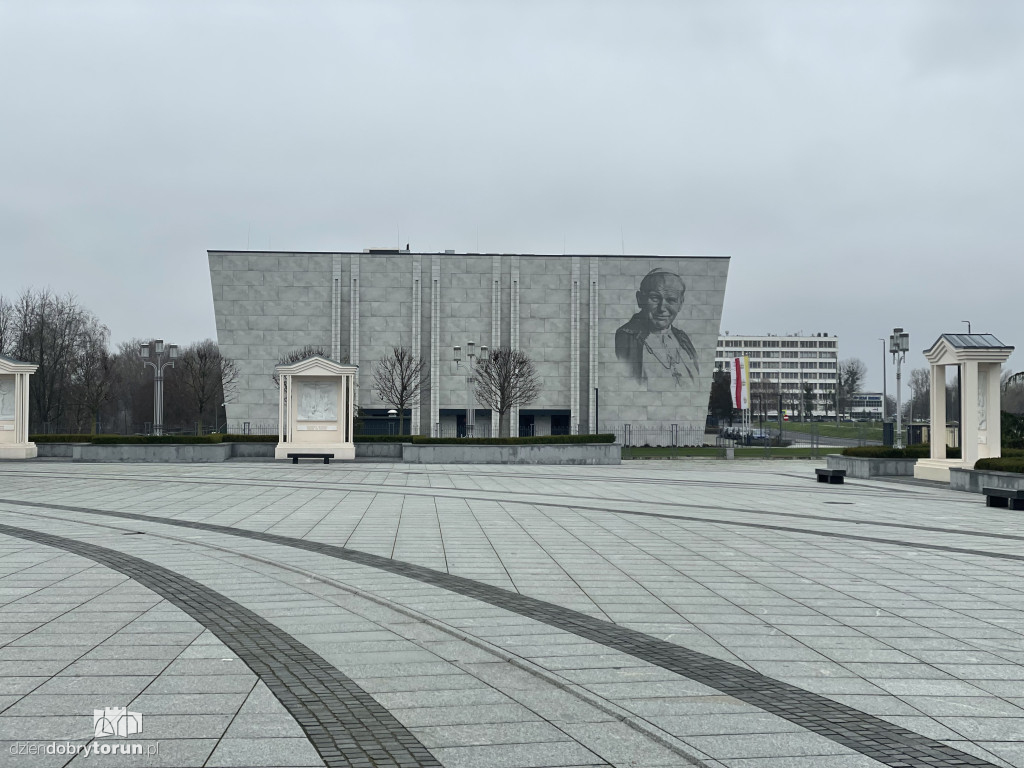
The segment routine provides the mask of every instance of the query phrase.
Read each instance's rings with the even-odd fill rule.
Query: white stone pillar
[[[345,442],[354,443],[354,414],[356,409],[354,400],[355,392],[355,375],[349,375],[344,378],[346,378],[346,395],[347,401],[346,406],[348,430]]]
[[[29,443],[30,400],[29,373],[21,373],[22,383],[22,442]]]
[[[961,446],[963,466],[968,469],[972,469],[978,458],[978,410],[977,406],[978,398],[978,362],[968,360],[961,364],[962,377],[961,396],[961,409],[962,413],[961,428]]]
[[[946,460],[946,450],[945,369],[946,365],[932,365],[930,380],[930,458]]]
[[[985,388],[984,392],[979,391],[978,407],[979,411],[984,407],[985,419],[985,426],[983,430],[979,430],[978,451],[978,458],[992,458],[1001,456],[1001,396],[1000,385],[1001,363],[984,363],[979,365],[979,370],[984,370],[986,375],[978,377],[985,379]],[[984,394],[984,402],[979,398]]]
[[[285,427],[284,420],[285,379],[286,378],[283,374],[279,374],[279,378],[278,382],[279,386],[279,406],[278,413],[279,429],[278,433],[279,443],[283,442],[284,431]]]

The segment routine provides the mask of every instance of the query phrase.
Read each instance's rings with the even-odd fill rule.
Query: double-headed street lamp
[[[178,346],[174,344],[168,344],[165,350],[164,340],[157,339],[140,345],[139,353],[144,365],[154,367],[154,416],[153,433],[158,436],[163,434],[163,374],[165,367],[174,367],[174,361],[178,356]]]
[[[883,363],[882,367],[883,375],[883,389],[882,412],[882,422],[884,423],[886,419],[887,401],[887,379],[885,353],[885,338],[879,338],[878,340],[882,342],[883,350]]]
[[[470,341],[466,345],[465,357],[467,365],[465,370],[466,376],[467,407],[465,421],[466,437],[473,437],[475,419],[472,386],[475,382],[474,373],[474,363],[477,357],[474,342]],[[462,346],[456,345],[453,347],[454,359],[457,367],[461,367],[463,356]],[[479,355],[480,359],[485,359],[489,353],[487,345],[481,345]]]
[[[901,366],[909,347],[909,334],[904,332],[902,328],[895,328],[889,340],[890,344],[889,350],[897,367],[896,382],[897,407],[896,412],[896,430],[894,438],[894,447],[903,449],[901,402]]]

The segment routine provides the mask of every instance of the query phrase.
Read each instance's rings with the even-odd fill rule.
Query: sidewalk
[[[983,498],[931,487],[853,480],[840,487],[816,484],[811,462],[696,461],[585,467],[231,464],[219,465],[92,465],[46,462],[0,464],[0,735],[3,766],[182,766],[441,765],[453,768],[700,765],[739,768],[842,768],[866,766],[1024,766],[1024,552],[1013,513],[985,508]],[[110,735],[98,735],[93,713],[115,707]]]

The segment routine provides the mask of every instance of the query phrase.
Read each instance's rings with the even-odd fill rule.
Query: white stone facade
[[[305,345],[321,346],[336,360],[358,365],[357,402],[367,413],[383,407],[372,386],[373,366],[395,346],[412,347],[430,366],[430,389],[412,413],[413,433],[436,434],[467,408],[465,374],[453,363],[453,345],[517,346],[535,362],[543,384],[539,399],[512,416],[513,432],[521,416],[536,419],[536,434],[546,433],[556,421],[573,434],[615,430],[623,427],[704,427],[729,262],[728,258],[587,255],[578,256],[417,253],[390,251],[322,253],[208,252],[219,343],[223,354],[237,362],[241,374],[238,395],[227,406],[229,428],[240,431],[244,422],[261,426],[277,424],[278,392],[272,378],[273,368],[283,356]],[[684,337],[692,344],[684,375],[673,379],[642,349],[643,361],[631,363],[616,351],[616,336],[639,312],[637,296],[642,279],[652,271],[677,275],[686,289],[666,337],[676,355]],[[476,424],[497,426],[496,416],[477,406]]]

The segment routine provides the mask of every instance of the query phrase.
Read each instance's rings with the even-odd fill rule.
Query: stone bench
[[[846,469],[834,469],[816,468],[815,472],[817,476],[817,482],[822,483],[839,484],[843,484],[846,473]]]
[[[1024,509],[1024,490],[986,487],[982,489],[986,499],[986,507],[1007,508],[1020,511]]]
[[[288,453],[287,457],[291,459],[293,464],[298,464],[298,460],[301,458],[322,458],[324,464],[329,464],[331,458],[334,458],[334,453]]]

